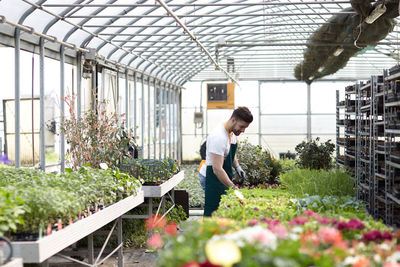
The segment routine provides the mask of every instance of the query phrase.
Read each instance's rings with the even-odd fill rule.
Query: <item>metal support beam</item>
[[[154,111],[153,118],[153,123],[154,127],[153,132],[153,140],[154,152],[153,159],[156,159],[157,151],[157,129],[156,125],[157,117],[157,96],[158,92],[156,80],[154,80],[154,88],[153,107],[153,113]]]
[[[146,158],[150,159],[151,157],[151,109],[150,100],[151,96],[150,87],[150,76],[147,81],[148,93],[147,101],[148,111],[147,117],[148,123],[147,131],[148,147],[148,157]]]
[[[134,126],[133,124],[134,132],[135,139],[137,136],[137,72],[134,72],[134,77],[133,75],[134,83],[134,95],[133,100],[134,104],[133,108],[134,120]]]
[[[65,81],[64,83],[65,75],[65,50],[63,45],[61,45],[60,48],[60,105],[61,113],[60,124],[62,129],[64,128],[64,124],[65,108],[64,110],[65,102],[64,100],[65,96]],[[65,172],[65,135],[63,131],[61,131],[60,134],[60,150],[61,172]]]
[[[165,85],[167,86],[168,98],[167,104],[168,106],[168,142],[169,147],[168,152],[168,157],[172,157],[171,143],[172,125],[172,120],[171,103],[171,95],[172,91],[170,87],[170,85]]]
[[[160,82],[159,92],[158,99],[159,99],[158,112],[158,118],[159,136],[159,159],[161,159],[162,155],[162,131],[161,122],[162,116],[161,118],[162,108],[162,94],[163,92],[162,87]]]
[[[167,156],[167,107],[168,109],[167,100],[167,90],[165,82],[163,85],[164,87],[163,101],[164,107],[163,112],[164,110],[163,114],[164,120],[163,118],[164,124],[164,160]]]
[[[311,141],[312,136],[311,135],[311,85],[307,83],[307,141]]]
[[[40,169],[44,172],[46,167],[45,156],[45,107],[44,109],[45,101],[45,87],[44,80],[45,74],[44,63],[45,59],[44,55],[45,51],[44,44],[44,39],[40,37],[40,75],[40,128]]]
[[[129,86],[128,73],[128,69],[126,69],[125,72],[125,112],[126,128],[128,131],[130,127],[129,118],[130,111],[129,110]]]
[[[261,112],[262,114],[261,109],[261,82],[258,82],[258,99],[259,117],[258,136],[259,134],[258,140],[259,138],[258,142],[261,147],[262,144],[262,134],[261,129],[262,131],[261,122]]]
[[[20,29],[16,29],[15,32],[15,167],[18,168],[20,167],[20,37],[21,37],[20,33]]]
[[[142,89],[141,100],[142,100],[141,107],[141,138],[141,145],[143,152],[143,157],[144,155],[144,140],[145,132],[144,134],[145,120],[145,108],[144,91],[144,75],[142,75],[141,80]]]

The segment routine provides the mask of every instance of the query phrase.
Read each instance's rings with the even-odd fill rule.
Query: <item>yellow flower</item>
[[[211,263],[216,265],[220,265],[224,267],[230,267],[234,264],[239,262],[241,259],[241,254],[240,250],[236,244],[232,241],[228,240],[219,240],[215,241],[209,241],[206,245],[205,249],[207,257]]]

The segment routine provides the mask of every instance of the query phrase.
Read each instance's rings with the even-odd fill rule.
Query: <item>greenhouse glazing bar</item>
[[[163,102],[164,106],[163,110],[164,124],[164,160],[167,156],[167,106],[167,92],[166,85],[167,84],[163,83],[163,91],[164,89],[163,98]]]
[[[147,140],[148,146],[148,157],[146,158],[150,159],[151,157],[151,120],[151,115],[150,94],[151,96],[150,87],[150,77],[148,77],[147,84],[148,89],[147,96],[147,100],[148,112],[147,117],[148,123],[147,136],[148,142]]]
[[[45,171],[46,166],[45,155],[45,125],[44,98],[45,94],[44,81],[45,74],[44,65],[44,39],[40,37],[40,167],[42,171]]]
[[[155,79],[154,82],[154,94],[153,101],[154,109],[153,120],[154,124],[153,131],[153,142],[154,150],[153,159],[156,159],[157,143],[156,144],[157,136],[157,126],[156,128],[157,114],[156,110],[157,108],[157,93],[158,95],[157,83]]]

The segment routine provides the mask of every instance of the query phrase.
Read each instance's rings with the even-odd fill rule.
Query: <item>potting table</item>
[[[54,255],[88,266],[98,266],[109,257],[113,254],[118,251],[118,266],[123,267],[122,242],[122,215],[144,202],[144,192],[139,189],[137,195],[128,197],[70,225],[61,230],[51,234],[36,241],[20,241],[12,242],[14,250],[14,256],[23,258],[24,263],[40,263],[44,266],[48,265],[48,259]],[[63,255],[59,252],[80,240],[88,235],[89,263],[83,262],[67,256]],[[105,242],[96,260],[94,262],[93,237],[94,232],[112,221],[115,221],[113,226],[109,233]],[[104,259],[99,260],[109,239],[117,223],[118,246],[108,255]]]
[[[133,219],[144,219],[151,218],[153,211],[153,198],[161,198],[156,214],[159,214],[161,207],[162,213],[162,217],[166,216],[175,206],[174,187],[178,185],[184,178],[184,171],[180,171],[169,179],[163,183],[159,185],[143,185],[142,188],[144,192],[145,202],[147,202],[146,206],[149,208],[147,214],[131,215],[123,215],[122,218]],[[165,209],[165,197],[168,196],[172,200],[173,204],[166,212]]]

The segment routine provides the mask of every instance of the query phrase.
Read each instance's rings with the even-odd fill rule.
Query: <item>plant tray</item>
[[[41,263],[57,253],[92,233],[99,229],[110,222],[118,218],[130,210],[144,202],[144,194],[142,190],[138,190],[138,195],[128,197],[103,209],[96,213],[89,216],[70,225],[59,231],[35,241],[18,241],[12,242],[15,257],[19,257],[23,258],[24,263]]]
[[[176,174],[171,177],[171,178],[159,185],[142,185],[142,188],[144,192],[144,197],[162,197],[177,185],[184,179],[184,171],[181,171]]]

